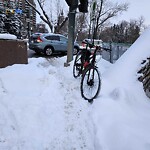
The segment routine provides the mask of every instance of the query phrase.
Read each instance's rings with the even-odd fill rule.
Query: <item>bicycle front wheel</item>
[[[90,66],[84,71],[84,73],[81,80],[81,95],[84,99],[89,101],[90,102],[98,96],[101,86],[101,82],[100,75],[96,67]]]

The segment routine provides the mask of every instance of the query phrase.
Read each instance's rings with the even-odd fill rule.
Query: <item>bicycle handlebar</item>
[[[91,48],[96,47],[97,50],[100,49],[98,50],[102,49],[107,51],[111,51],[111,49],[110,48],[106,48],[101,46],[98,46],[94,45],[93,41],[91,44],[91,41],[87,40],[85,40],[84,43],[88,45],[86,47],[90,46],[89,47]]]

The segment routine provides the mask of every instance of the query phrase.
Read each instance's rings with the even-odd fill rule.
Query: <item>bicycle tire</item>
[[[84,99],[90,101],[88,102],[92,102],[94,98],[95,99],[97,97],[101,88],[101,82],[100,75],[96,67],[89,65],[85,71],[84,72],[82,76],[80,89],[81,91],[81,95]],[[93,75],[94,72],[94,80],[91,78]],[[95,91],[94,89],[95,87]]]
[[[81,59],[82,55],[81,57],[81,52],[79,51],[76,56],[75,59],[73,67],[73,76],[76,78],[80,76],[82,71],[82,64]]]

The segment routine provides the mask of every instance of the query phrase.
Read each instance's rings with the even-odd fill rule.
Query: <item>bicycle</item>
[[[91,102],[97,97],[101,87],[101,81],[99,72],[96,65],[96,58],[98,50],[99,52],[101,51],[101,47],[97,46],[92,54],[91,50],[94,46],[95,48],[94,44],[92,44],[87,41],[86,42],[86,48],[82,50],[80,50],[76,56],[73,67],[73,76],[76,78],[80,76],[82,76],[81,81],[80,89],[81,91],[81,95],[84,99],[89,101],[90,102]],[[87,48],[90,47],[90,49]]]

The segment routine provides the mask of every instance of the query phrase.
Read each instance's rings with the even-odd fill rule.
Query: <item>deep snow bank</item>
[[[110,67],[107,71],[102,74],[102,89],[99,98],[95,100],[92,106],[92,117],[95,127],[95,133],[96,137],[95,144],[96,150],[150,150],[150,128],[149,130],[150,122],[150,100],[146,97],[141,83],[137,79],[137,71],[140,69],[141,63],[143,60],[150,56],[150,46],[149,42],[150,36],[150,29],[147,29],[137,40],[115,64]]]
[[[105,78],[107,78],[107,80],[113,76],[113,82],[115,82],[115,86],[116,85],[120,83],[121,84],[129,84],[136,81],[137,79],[137,75],[136,77],[137,71],[141,68],[141,64],[143,60],[146,60],[149,56],[150,58],[150,41],[149,43],[150,35],[150,27],[148,30],[147,28],[144,32],[131,46],[116,62],[111,68],[112,69],[107,70],[106,75],[105,73]],[[126,81],[126,83],[123,82]],[[120,78],[122,79],[117,79]]]

